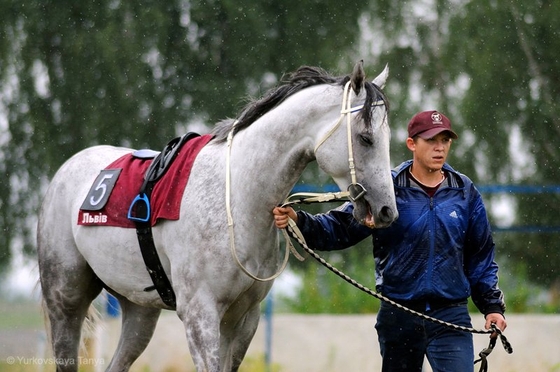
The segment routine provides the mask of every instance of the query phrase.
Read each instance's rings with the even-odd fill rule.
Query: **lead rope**
[[[479,361],[481,363],[479,372],[487,372],[488,370],[488,363],[487,358],[493,350],[496,343],[496,341],[497,337],[492,337],[491,335],[488,347],[482,350],[479,354],[479,359],[475,360],[474,364],[476,365]],[[499,334],[501,334],[501,333],[495,325],[492,325],[492,330]]]
[[[487,372],[488,368],[487,356],[492,352],[498,336],[505,350],[509,354],[513,353],[513,348],[502,331],[493,324],[489,330],[477,329],[458,325],[440,320],[408,308],[380,294],[361,284],[330,264],[319,255],[312,249],[308,247],[304,238],[301,232],[293,220],[289,219],[288,227],[284,231],[289,230],[284,235],[289,239],[290,236],[296,240],[304,250],[324,266],[335,274],[362,291],[395,307],[424,319],[456,330],[478,334],[496,334],[496,337],[491,337],[489,346],[479,353],[480,358],[475,363],[481,362],[481,367],[480,372]],[[308,199],[300,199],[291,201],[289,197],[283,205],[284,206],[296,204],[316,202],[317,197],[313,196]],[[328,196],[329,201],[334,200]],[[333,196],[335,194],[326,194]],[[317,195],[315,194],[306,194],[309,195]]]

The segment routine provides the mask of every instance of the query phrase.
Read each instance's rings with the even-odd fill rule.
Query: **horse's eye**
[[[370,136],[364,135],[359,135],[359,139],[362,144],[367,146],[371,146],[373,143],[372,138],[371,140]]]

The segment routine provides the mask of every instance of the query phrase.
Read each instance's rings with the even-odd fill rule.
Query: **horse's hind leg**
[[[116,352],[106,371],[108,372],[127,371],[133,363],[145,349],[152,337],[161,311],[161,309],[143,307],[135,304],[120,296],[116,295],[119,300],[122,311],[122,327],[119,341]]]
[[[79,364],[78,354],[81,336],[81,328],[91,303],[101,291],[102,285],[81,255],[71,247],[66,254],[62,255],[46,248],[40,241],[38,246],[39,252],[39,261],[40,277],[44,307],[49,319],[51,340],[58,371],[77,371]]]

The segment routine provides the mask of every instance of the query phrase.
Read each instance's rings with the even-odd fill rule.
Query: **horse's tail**
[[[42,313],[45,330],[46,345],[52,346],[51,335],[51,330],[50,321],[48,315],[48,311],[44,297],[42,294],[42,288],[41,283],[39,278],[35,284],[33,292],[40,293],[41,303],[41,313]],[[49,351],[52,353],[52,350]]]

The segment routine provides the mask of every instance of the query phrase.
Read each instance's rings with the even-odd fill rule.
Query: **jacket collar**
[[[413,160],[408,160],[395,167],[392,171],[395,186],[404,187],[408,187],[408,178],[406,174],[407,169],[411,166]],[[465,185],[465,183],[461,176],[461,174],[452,168],[449,164],[445,163],[443,166],[443,170],[448,174],[449,178],[449,183],[450,187],[459,188],[463,188]]]

